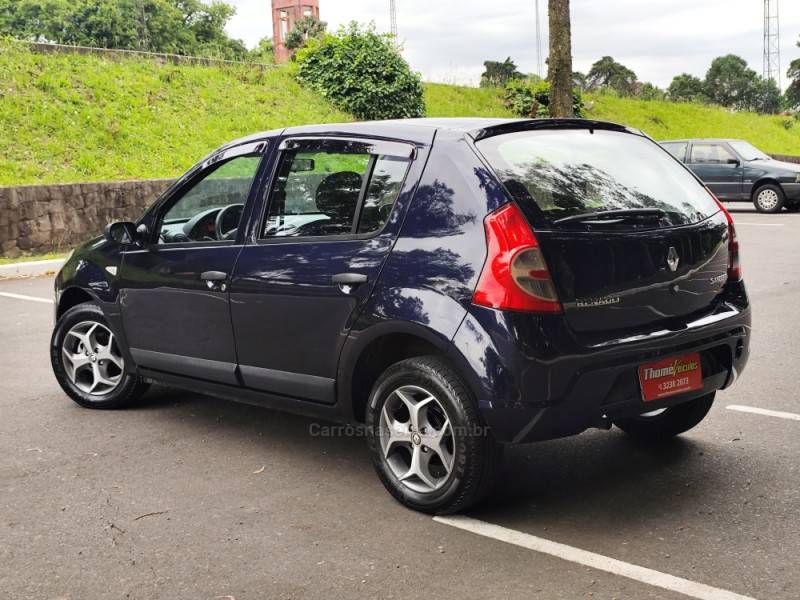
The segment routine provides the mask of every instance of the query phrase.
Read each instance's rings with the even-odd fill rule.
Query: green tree
[[[799,58],[792,61],[787,74],[791,82],[786,92],[786,102],[790,108],[800,108],[800,58]],[[800,49],[800,40],[797,45]]]
[[[256,47],[248,51],[247,60],[259,63],[264,63],[268,64],[274,62],[274,45],[271,37],[264,37],[257,43]]]
[[[650,82],[645,82],[643,83],[637,83],[634,87],[634,95],[645,100],[664,100],[666,96],[666,92]]]
[[[706,75],[704,86],[706,95],[714,102],[723,106],[739,110],[745,110],[751,107],[752,103],[753,88],[758,76],[755,71],[749,68],[745,60],[738,56],[731,54],[714,59]]]
[[[556,117],[553,111],[551,100],[551,86],[549,82],[535,77],[525,79],[512,79],[505,86],[505,105],[518,116],[526,118],[545,118]],[[571,92],[572,116],[582,118],[584,111],[584,102],[579,91],[575,89]]]
[[[0,0],[0,34],[27,40],[99,47],[209,56],[232,59],[242,59],[248,51],[240,40],[231,39],[223,28],[236,11],[231,5],[215,1],[208,3],[201,0]]]
[[[675,76],[666,92],[671,100],[678,101],[703,102],[707,100],[703,81],[699,78],[690,74],[685,73]]]
[[[484,66],[485,70],[481,76],[480,87],[503,87],[509,80],[514,79],[521,78],[522,74],[517,70],[517,66],[509,56],[503,61],[485,61]]]
[[[637,76],[632,70],[617,62],[611,56],[605,56],[593,64],[587,76],[587,84],[590,89],[595,90],[605,88],[610,88],[622,95],[631,95],[635,92],[637,80]]]
[[[293,29],[288,33],[285,43],[286,47],[291,50],[296,50],[304,46],[309,39],[322,39],[326,30],[327,24],[312,16],[308,16],[295,22]]]
[[[781,92],[776,83],[773,79],[766,80],[758,75],[750,88],[748,95],[748,103],[746,109],[763,114],[777,114],[781,112],[783,100]]]
[[[398,50],[391,35],[376,33],[374,25],[363,28],[353,21],[349,26],[340,28],[336,34],[325,36],[322,41],[316,41],[299,50],[296,55],[298,67],[297,78],[330,100],[335,106],[362,119],[384,119],[421,117],[426,112],[420,74],[413,72]]]
[[[587,78],[586,74],[578,71],[574,71],[572,78],[573,84],[573,88],[577,89],[583,92],[588,90]]]

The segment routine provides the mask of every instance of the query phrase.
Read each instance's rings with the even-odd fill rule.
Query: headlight
[[[797,175],[796,173],[795,183],[800,183],[800,173],[798,173]]]

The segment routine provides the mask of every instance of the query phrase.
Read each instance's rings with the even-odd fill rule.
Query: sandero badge
[[[706,417],[718,392],[730,386],[748,363],[751,318],[732,218],[695,176],[646,135],[616,124],[579,120],[426,119],[293,127],[260,133],[224,145],[194,166],[135,221],[111,223],[103,235],[77,248],[56,278],[56,323],[49,348],[53,370],[64,392],[81,406],[106,410],[136,404],[152,382],[332,421],[364,433],[376,473],[391,495],[408,507],[432,513],[455,513],[479,501],[490,490],[504,444],[522,444],[578,434],[591,427],[613,425],[646,442],[657,443],[692,429]]]

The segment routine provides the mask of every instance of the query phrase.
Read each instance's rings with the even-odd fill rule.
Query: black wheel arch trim
[[[338,362],[336,382],[336,392],[337,404],[347,420],[357,420],[354,410],[353,379],[359,360],[372,343],[390,336],[400,334],[416,337],[434,347],[452,366],[470,388],[473,393],[477,392],[473,381],[465,374],[469,372],[468,362],[458,352],[454,352],[451,339],[428,327],[417,323],[403,321],[387,320],[361,329],[353,328],[344,343]]]
[[[776,179],[771,177],[763,177],[753,183],[750,192],[751,199],[755,200],[756,193],[765,185],[774,185],[780,188],[783,193],[783,187],[781,183]]]

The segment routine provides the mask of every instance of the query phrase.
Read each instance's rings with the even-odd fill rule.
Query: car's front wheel
[[[408,507],[425,512],[444,514],[457,512],[480,501],[490,489],[502,452],[480,417],[475,400],[457,373],[440,357],[430,356],[404,360],[389,367],[376,382],[368,403],[366,419],[369,446],[374,466],[383,484],[395,498]]]
[[[117,340],[99,306],[91,303],[84,303],[71,308],[58,320],[51,339],[50,350],[52,368],[60,386],[76,403],[87,408],[106,409],[122,408],[137,400],[149,387],[137,376],[126,372],[124,359]]]
[[[759,187],[753,195],[753,201],[756,208],[759,212],[766,213],[776,213],[780,211],[785,203],[785,199],[783,191],[780,186],[773,184],[766,184]]]
[[[715,394],[713,392],[699,398],[668,408],[644,413],[639,416],[615,419],[614,424],[626,433],[639,441],[650,443],[658,443],[666,441],[695,427],[704,419],[713,404]]]

